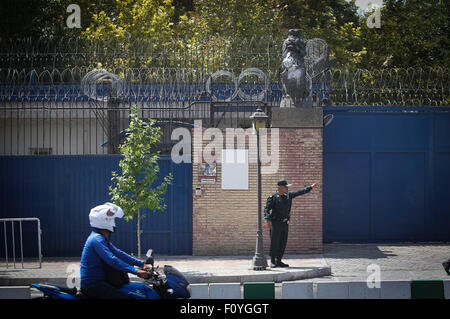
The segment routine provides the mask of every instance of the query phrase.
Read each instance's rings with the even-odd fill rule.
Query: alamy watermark
[[[381,8],[376,8],[374,12],[369,16],[367,18],[367,22],[366,20],[367,27],[371,29],[376,28],[381,28]]]
[[[79,264],[72,263],[67,266],[66,271],[67,276],[66,283],[66,284],[69,288],[80,287],[80,268]]]
[[[81,10],[79,5],[77,4],[71,4],[67,7],[66,12],[68,13],[72,13],[67,17],[66,22],[67,27],[71,29],[74,28],[81,28]]]
[[[251,128],[246,129],[240,128],[227,128],[224,130],[217,128],[211,128],[203,129],[201,119],[194,121],[193,137],[192,131],[186,128],[177,128],[172,131],[171,140],[177,142],[173,147],[171,151],[171,158],[174,163],[202,163],[206,163],[210,164],[223,162],[232,164],[231,163],[237,162],[246,160],[229,156],[231,157],[222,158],[222,150],[227,149],[248,149],[248,162],[251,164],[257,164],[257,139],[256,132]],[[279,128],[274,128],[270,130],[264,129],[259,130],[260,139],[259,148],[260,152],[261,170],[261,174],[273,174],[277,172],[279,167]],[[193,145],[193,150],[190,146]]]
[[[370,288],[380,288],[381,286],[381,268],[379,265],[375,264],[370,264],[369,266],[368,264],[366,271],[371,274],[366,278],[367,287]]]

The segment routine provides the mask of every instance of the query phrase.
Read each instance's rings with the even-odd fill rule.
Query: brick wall
[[[257,224],[257,165],[255,161],[249,163],[249,190],[221,190],[221,165],[219,156],[217,162],[217,174],[215,183],[200,183],[198,176],[198,162],[200,158],[198,151],[203,149],[212,141],[199,138],[201,129],[194,129],[193,148],[194,152],[193,173],[193,255],[253,255],[255,248]],[[298,129],[287,129],[279,128],[279,166],[277,172],[262,175],[262,211],[269,195],[276,191],[276,182],[283,177],[293,184],[292,190],[317,182],[321,185],[309,193],[293,199],[288,243],[286,250],[286,254],[303,253],[322,253],[322,129],[318,128]],[[265,253],[268,255],[270,241],[269,232],[263,219],[263,234]],[[256,158],[256,149],[247,141],[242,147],[249,149],[249,159]],[[269,130],[267,139],[269,152],[271,148],[270,141],[273,133]],[[202,195],[196,195],[195,188],[201,186]],[[223,145],[225,149],[226,132],[222,131],[224,139]],[[216,152],[220,153],[221,143],[216,147]]]

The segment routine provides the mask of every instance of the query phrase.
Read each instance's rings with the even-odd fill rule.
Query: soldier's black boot
[[[289,265],[282,262],[281,259],[282,258],[277,258],[277,264],[275,264],[279,267],[283,267],[284,268],[289,267]]]
[[[445,272],[446,270],[447,275],[450,275],[450,262],[448,261],[444,262],[442,264],[444,268]]]

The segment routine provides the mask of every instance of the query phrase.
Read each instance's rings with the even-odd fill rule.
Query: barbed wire
[[[85,40],[74,38],[0,39],[0,101],[50,101],[91,100],[101,98],[106,99],[105,90],[100,90],[99,86],[87,88],[82,82],[87,74],[93,74],[102,69],[109,73],[108,79],[116,77],[121,100],[130,102],[134,101],[180,103],[209,99],[215,101],[227,100],[264,99],[278,104],[282,96],[279,73],[283,39],[279,37],[255,37],[251,38],[233,38],[197,39],[195,43],[188,39],[171,39],[162,44],[148,40],[121,40],[117,39]],[[420,106],[449,106],[449,68],[395,68],[351,69],[327,68],[328,58],[328,45],[321,39],[311,39],[307,41],[305,63],[313,83],[313,94],[323,100],[329,105],[379,105]]]
[[[272,71],[267,74],[274,77],[279,66],[282,39],[276,39],[272,37],[237,39],[210,39],[196,40],[195,43],[188,39],[171,39],[163,43],[152,42],[151,40],[129,40],[125,41],[116,39],[98,40],[86,40],[66,38],[50,39],[46,38],[32,39],[0,39],[0,64],[6,68],[31,70],[54,69],[63,69],[77,67],[87,67],[91,69],[98,67],[112,68],[121,67],[138,68],[142,67],[165,68],[198,68],[212,73],[222,69],[234,69],[245,68],[250,66]]]
[[[84,66],[64,69],[33,70],[0,68],[0,101],[72,101],[107,100],[110,93],[105,85],[109,81],[114,87],[114,93],[124,101],[164,102],[180,103],[203,100],[222,101],[268,100],[275,103],[281,100],[282,95],[280,82],[270,78],[263,69],[249,68],[236,73],[231,70],[222,70],[212,73],[201,69],[187,68],[110,68],[102,75],[98,75],[98,69],[90,69]],[[408,68],[406,69],[386,69],[364,70],[332,69],[316,75],[313,82],[313,94],[327,100],[327,105],[387,105],[410,106],[450,106],[449,88],[450,78],[448,68]],[[95,87],[88,83],[91,78],[95,80]]]

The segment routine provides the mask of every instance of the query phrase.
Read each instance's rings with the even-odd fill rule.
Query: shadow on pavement
[[[326,258],[355,258],[376,259],[392,257],[398,256],[392,253],[392,251],[388,250],[382,250],[379,248],[380,244],[366,244],[362,245],[352,244],[338,244],[335,243],[331,244],[324,244],[324,249],[323,256]]]

